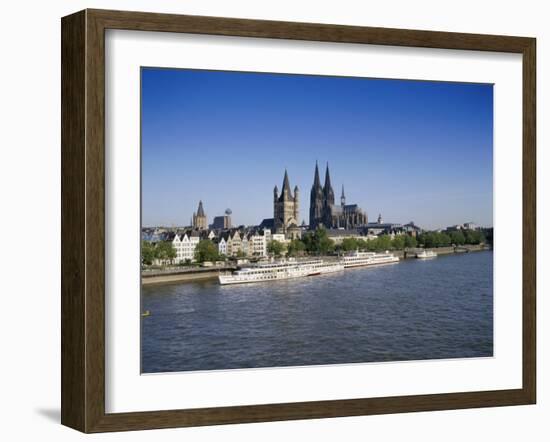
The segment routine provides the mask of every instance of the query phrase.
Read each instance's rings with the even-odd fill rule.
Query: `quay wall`
[[[456,253],[464,253],[481,251],[485,250],[489,250],[489,248],[483,245],[465,245],[456,247],[450,246],[451,247],[428,248],[426,250],[434,252],[439,255],[444,255]],[[405,259],[416,258],[416,253],[424,249],[417,248],[419,249],[415,249],[407,251],[397,251],[391,252],[396,256],[397,256],[401,259]]]
[[[166,283],[190,281],[213,279],[218,277],[220,271],[225,271],[234,270],[235,267],[215,267],[211,268],[200,268],[191,270],[185,269],[187,270],[164,272],[160,271],[156,272],[142,272],[142,284],[146,285],[158,283]]]

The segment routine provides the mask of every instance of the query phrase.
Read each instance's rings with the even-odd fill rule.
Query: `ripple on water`
[[[158,372],[387,361],[493,356],[493,312],[492,251],[437,258],[429,261],[409,260],[396,265],[374,268],[353,269],[334,275],[246,285],[222,286],[213,281],[166,285],[144,286],[142,292],[142,306],[153,313],[142,321],[142,372]]]

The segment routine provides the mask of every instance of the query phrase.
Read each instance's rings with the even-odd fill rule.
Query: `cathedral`
[[[319,226],[323,226],[330,229],[334,228],[353,229],[358,227],[365,226],[368,222],[367,214],[356,204],[347,205],[343,185],[339,206],[335,204],[335,197],[330,178],[329,168],[327,163],[324,186],[321,186],[319,174],[318,165],[316,164],[315,169],[314,182],[311,190],[310,199],[310,229],[314,229]]]
[[[294,195],[291,190],[287,172],[286,169],[280,196],[276,185],[274,189],[274,216],[273,225],[277,233],[284,233],[288,236],[295,236],[293,235],[287,235],[298,228],[299,210],[299,190],[297,186],[294,187]]]

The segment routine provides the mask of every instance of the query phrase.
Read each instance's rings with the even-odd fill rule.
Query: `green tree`
[[[461,230],[457,230],[455,231],[451,231],[449,234],[451,241],[451,243],[456,245],[459,246],[465,244],[465,237],[462,231]]]
[[[284,245],[280,242],[275,240],[271,240],[267,245],[267,252],[277,257],[281,256],[284,250]]]
[[[172,262],[176,258],[177,254],[175,249],[170,241],[161,241],[156,244],[155,251],[155,257],[162,262],[166,262],[167,261]]]
[[[484,234],[480,231],[468,230],[466,230],[464,236],[465,234],[465,243],[468,244],[474,245],[486,242]]]
[[[306,232],[306,233],[302,235],[301,241],[304,243],[305,249],[306,251],[311,253],[313,250],[313,232]]]
[[[379,250],[378,245],[378,238],[373,238],[366,241],[366,249],[369,251],[375,251]]]
[[[200,262],[211,261],[215,261],[219,259],[218,249],[214,243],[209,239],[205,239],[198,242],[194,254],[196,261]]]
[[[298,239],[293,239],[288,245],[287,250],[287,254],[290,256],[296,256],[300,255],[304,253],[306,249],[306,246],[304,242]]]
[[[328,236],[326,229],[322,228],[318,228],[315,232],[314,236],[314,240],[316,251],[321,254],[326,254],[329,252],[334,250],[334,243]]]
[[[425,247],[428,248],[436,247],[436,239],[434,235],[434,232],[423,232],[419,237],[419,244]]]
[[[417,241],[416,237],[408,235],[405,235],[405,240],[404,238],[405,243],[404,246],[408,248],[415,248],[417,245]]]
[[[483,244],[487,242],[487,240],[482,230],[477,232],[478,238],[478,244]]]
[[[392,245],[394,249],[398,250],[402,250],[405,246],[405,235],[396,235],[392,241]]]
[[[152,265],[153,262],[155,258],[155,252],[154,247],[150,242],[146,241],[142,241],[141,246],[141,259],[142,265]]]
[[[438,247],[448,247],[451,243],[451,239],[448,234],[442,233],[438,233]]]
[[[386,234],[385,234],[378,237],[377,246],[377,251],[384,251],[390,249],[392,245],[392,240],[390,236]]]
[[[304,243],[308,252],[316,254],[325,254],[329,252],[334,250],[335,246],[334,242],[328,237],[327,231],[323,227],[319,227],[313,232],[308,232],[303,236],[302,240]]]
[[[357,247],[359,250],[363,250],[367,249],[367,240],[366,240],[362,238],[358,238],[360,239],[356,239]]]
[[[351,251],[359,249],[358,242],[355,238],[344,238],[341,244],[341,249],[344,251]]]

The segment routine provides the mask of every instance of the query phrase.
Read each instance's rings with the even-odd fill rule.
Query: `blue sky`
[[[234,224],[257,224],[273,215],[272,192],[275,185],[281,188],[284,172],[287,167],[292,188],[297,184],[301,192],[300,219],[308,222],[309,198],[316,159],[319,163],[323,182],[325,165],[329,163],[333,187],[338,200],[344,183],[348,204],[357,203],[367,212],[371,222],[381,213],[384,221],[402,223],[412,221],[425,228],[437,228],[469,221],[492,227],[493,173],[493,85],[419,81],[170,69],[142,68],[142,222],[143,226],[164,225],[187,225],[201,199],[210,223],[214,215],[222,215],[226,208],[232,208]]]

